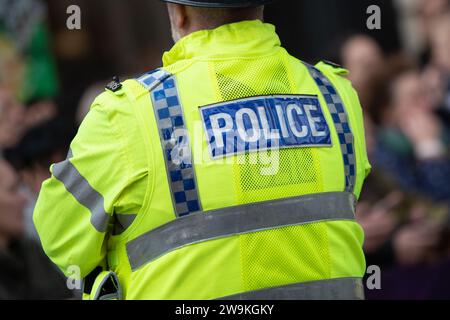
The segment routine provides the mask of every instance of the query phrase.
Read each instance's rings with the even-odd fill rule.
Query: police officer
[[[46,253],[67,275],[78,275],[85,280],[85,291],[91,298],[162,299],[363,299],[361,279],[365,271],[365,261],[362,249],[363,231],[355,221],[355,203],[370,168],[366,155],[362,111],[356,93],[345,78],[346,71],[338,66],[322,62],[313,67],[293,57],[282,47],[273,25],[263,23],[263,6],[268,0],[167,0],[175,46],[163,56],[163,67],[122,83],[115,79],[95,101],[72,144],[67,160],[51,167],[52,177],[43,184],[34,216],[34,220]]]

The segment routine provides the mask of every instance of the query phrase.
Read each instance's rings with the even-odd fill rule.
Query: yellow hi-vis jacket
[[[34,220],[46,253],[67,275],[73,275],[74,266],[79,267],[81,277],[86,277],[98,266],[103,266],[117,275],[124,299],[212,299],[227,298],[250,299],[301,299],[362,298],[361,278],[365,272],[365,261],[362,249],[364,235],[354,216],[354,206],[370,168],[366,153],[362,111],[356,93],[345,77],[346,70],[324,63],[310,66],[289,55],[281,46],[273,26],[259,21],[246,21],[222,26],[214,30],[196,32],[182,39],[164,56],[162,68],[112,87],[97,98],[72,144],[68,159],[51,167],[52,177],[44,182],[34,214]]]

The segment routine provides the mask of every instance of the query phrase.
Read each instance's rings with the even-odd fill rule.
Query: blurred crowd
[[[58,107],[54,100],[58,89],[57,76],[49,42],[50,37],[47,29],[45,17],[46,7],[39,1],[18,1],[0,0],[0,299],[71,299],[74,293],[68,290],[65,278],[49,260],[44,253],[40,245],[32,221],[33,208],[42,182],[49,177],[49,165],[65,158],[69,144],[74,135],[74,125],[68,124],[59,116]]]
[[[367,291],[368,299],[405,299],[450,298],[450,221],[450,122],[450,0],[391,0],[398,12],[398,26],[402,41],[402,50],[387,52],[371,35],[353,33],[340,44],[340,62],[350,71],[349,78],[358,92],[365,114],[367,147],[373,170],[367,181],[358,206],[357,217],[366,232],[365,249],[368,265],[379,265],[382,271],[382,290]],[[76,95],[76,109],[67,113],[66,92],[61,89],[61,79],[70,78],[72,73],[56,66],[54,49],[74,55],[76,50],[82,52],[83,36],[73,37],[62,46],[61,39],[67,39],[48,30],[46,3],[38,0],[0,0],[0,299],[71,299],[75,294],[67,289],[65,279],[48,260],[40,247],[32,221],[33,208],[42,182],[49,177],[49,166],[64,159],[76,129],[93,99],[103,89],[94,80],[86,81],[83,91]],[[141,53],[155,58],[162,53],[144,49]],[[143,59],[136,67],[147,64]]]
[[[367,149],[373,170],[366,182],[357,212],[359,221],[365,230],[365,249],[368,265],[379,265],[382,271],[382,290],[367,291],[368,298],[403,299],[450,298],[450,236],[449,232],[450,174],[450,12],[449,0],[426,0],[422,1],[398,1],[398,5],[406,9],[403,33],[410,35],[415,33],[422,46],[416,45],[414,50],[405,50],[387,56],[375,40],[365,35],[353,35],[344,42],[341,51],[342,64],[350,71],[349,78],[358,92],[365,112]]]

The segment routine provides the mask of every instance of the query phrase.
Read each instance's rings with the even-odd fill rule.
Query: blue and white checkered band
[[[163,151],[167,169],[169,184],[171,191],[175,212],[178,217],[182,217],[201,210],[201,207],[195,174],[189,137],[177,88],[175,76],[160,69],[138,78],[140,83],[149,89],[160,136]]]
[[[328,78],[319,70],[313,66],[305,63],[311,75],[314,79],[320,90],[326,102],[334,123],[336,131],[338,135],[343,157],[345,173],[345,191],[353,192],[355,186],[356,176],[356,162],[354,144],[354,137],[350,127],[349,120],[344,104],[338,92]]]
[[[151,71],[143,75],[136,80],[140,82],[140,83],[150,91],[152,91],[155,87],[159,85],[163,82],[168,78],[172,76],[171,74],[161,69],[157,69],[152,71]]]

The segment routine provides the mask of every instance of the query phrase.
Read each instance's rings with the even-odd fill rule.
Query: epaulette
[[[340,65],[331,61],[327,60],[322,60],[322,62],[326,64],[335,68],[342,69],[344,69],[343,66]]]
[[[122,85],[118,76],[114,76],[111,82],[108,83],[105,88],[110,91],[115,92],[116,92],[122,88]]]
[[[343,76],[347,76],[349,73],[349,71],[342,66],[338,64],[331,61],[325,60],[323,60],[319,63],[321,63],[332,68],[333,72],[338,75]]]

